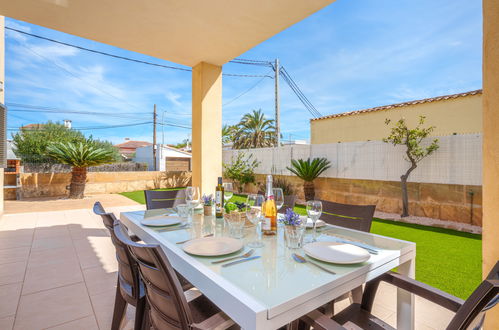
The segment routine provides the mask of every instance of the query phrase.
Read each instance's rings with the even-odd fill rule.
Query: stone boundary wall
[[[85,190],[86,194],[116,193],[148,189],[180,187],[189,185],[191,180],[191,172],[169,172],[149,171],[128,172],[89,172],[87,175],[87,182]],[[47,197],[58,197],[66,196],[68,192],[66,188],[70,183],[71,173],[21,173],[22,198]],[[15,189],[10,189],[5,192],[5,199],[15,199]],[[13,190],[13,193],[9,190]]]
[[[438,184],[434,183],[408,183],[410,210],[410,215],[457,222],[478,226],[482,226],[482,187],[475,185]],[[400,182],[394,181],[364,180],[356,179],[328,178],[319,177],[315,182],[317,198],[341,203],[362,205],[363,204],[375,204],[377,211],[400,214],[402,210],[401,191]],[[285,178],[292,184],[299,199],[303,199],[303,181],[295,176],[280,176]],[[258,174],[256,179],[257,183],[265,183],[265,175]],[[248,185],[247,190],[253,192],[257,191],[256,185]],[[470,197],[473,192],[473,198]]]

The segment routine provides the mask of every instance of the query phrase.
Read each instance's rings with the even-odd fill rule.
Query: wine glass
[[[193,212],[195,207],[199,205],[200,197],[199,187],[193,186],[190,186],[186,187],[185,196],[185,198],[186,202],[189,207],[189,215],[192,219]]]
[[[279,211],[282,207],[284,204],[284,196],[283,189],[281,188],[273,188],[274,202],[275,200],[277,210]]]
[[[265,200],[263,195],[257,194],[251,194],[247,196],[246,204],[247,206],[246,211],[246,215],[249,220],[255,225],[256,231],[256,235],[257,239],[247,244],[250,247],[255,248],[259,248],[265,246],[261,239],[260,235],[261,231],[259,228],[259,224],[261,220],[261,209],[263,204]]]
[[[224,191],[224,200],[227,201],[228,201],[232,198],[233,194],[233,184],[230,182],[225,182],[223,183]]]
[[[316,240],[316,223],[322,213],[322,202],[318,200],[310,200],[312,201],[307,201],[306,208],[308,217],[312,219],[313,225],[313,236],[312,241],[315,242]]]

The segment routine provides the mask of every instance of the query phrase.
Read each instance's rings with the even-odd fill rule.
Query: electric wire
[[[48,41],[70,47],[89,52],[132,62],[153,66],[187,72],[191,72],[193,70],[191,68],[187,68],[169,65],[167,65],[146,61],[132,58],[109,53],[81,46],[76,45],[31,33],[10,27],[5,27],[5,29],[36,38],[43,40]],[[243,59],[235,59],[229,62],[234,63],[247,64],[268,66],[267,61],[262,61]],[[262,75],[249,75],[245,74],[223,73],[224,76],[243,77],[262,77]]]
[[[251,86],[246,90],[238,95],[232,99],[224,103],[223,106],[226,106],[230,104],[238,99],[252,90],[260,84],[265,78],[266,77],[263,77],[254,84]],[[270,74],[270,71],[269,72]]]

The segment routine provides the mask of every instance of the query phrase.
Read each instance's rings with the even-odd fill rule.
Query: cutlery
[[[293,253],[292,256],[295,261],[299,263],[307,263],[307,262],[325,271],[334,275],[336,275],[337,274],[333,271],[327,268],[322,266],[319,264],[309,260],[305,259],[304,257],[299,255],[295,253]]]
[[[185,225],[177,226],[179,227],[170,228],[166,228],[158,230],[158,232],[166,232],[179,230],[183,229],[188,228],[188,226],[186,223]]]
[[[192,240],[196,238],[192,238],[190,239],[178,242],[175,244],[182,244]],[[214,234],[210,234],[203,236],[203,238],[210,237],[214,236]]]
[[[339,239],[338,242],[342,243],[349,244],[362,248],[366,250],[371,254],[378,255],[379,251],[364,244],[346,240]]]
[[[235,260],[238,259],[247,258],[251,256],[254,252],[254,249],[250,249],[249,251],[241,255],[227,258],[221,260],[215,261],[210,262],[213,264],[225,263],[224,262]]]
[[[254,256],[250,257],[235,261],[225,264],[222,265],[222,267],[226,267],[238,264],[244,262],[257,259],[261,257],[259,256]]]

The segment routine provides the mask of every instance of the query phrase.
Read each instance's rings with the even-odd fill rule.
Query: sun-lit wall
[[[435,126],[433,136],[442,136],[455,134],[482,133],[482,93],[477,94],[430,102],[368,112],[315,120],[311,120],[311,144],[317,144],[377,140],[381,140],[389,134],[389,126],[385,125],[385,120],[390,119],[394,122],[404,117],[410,126],[416,125],[421,115],[426,117],[425,126]]]

